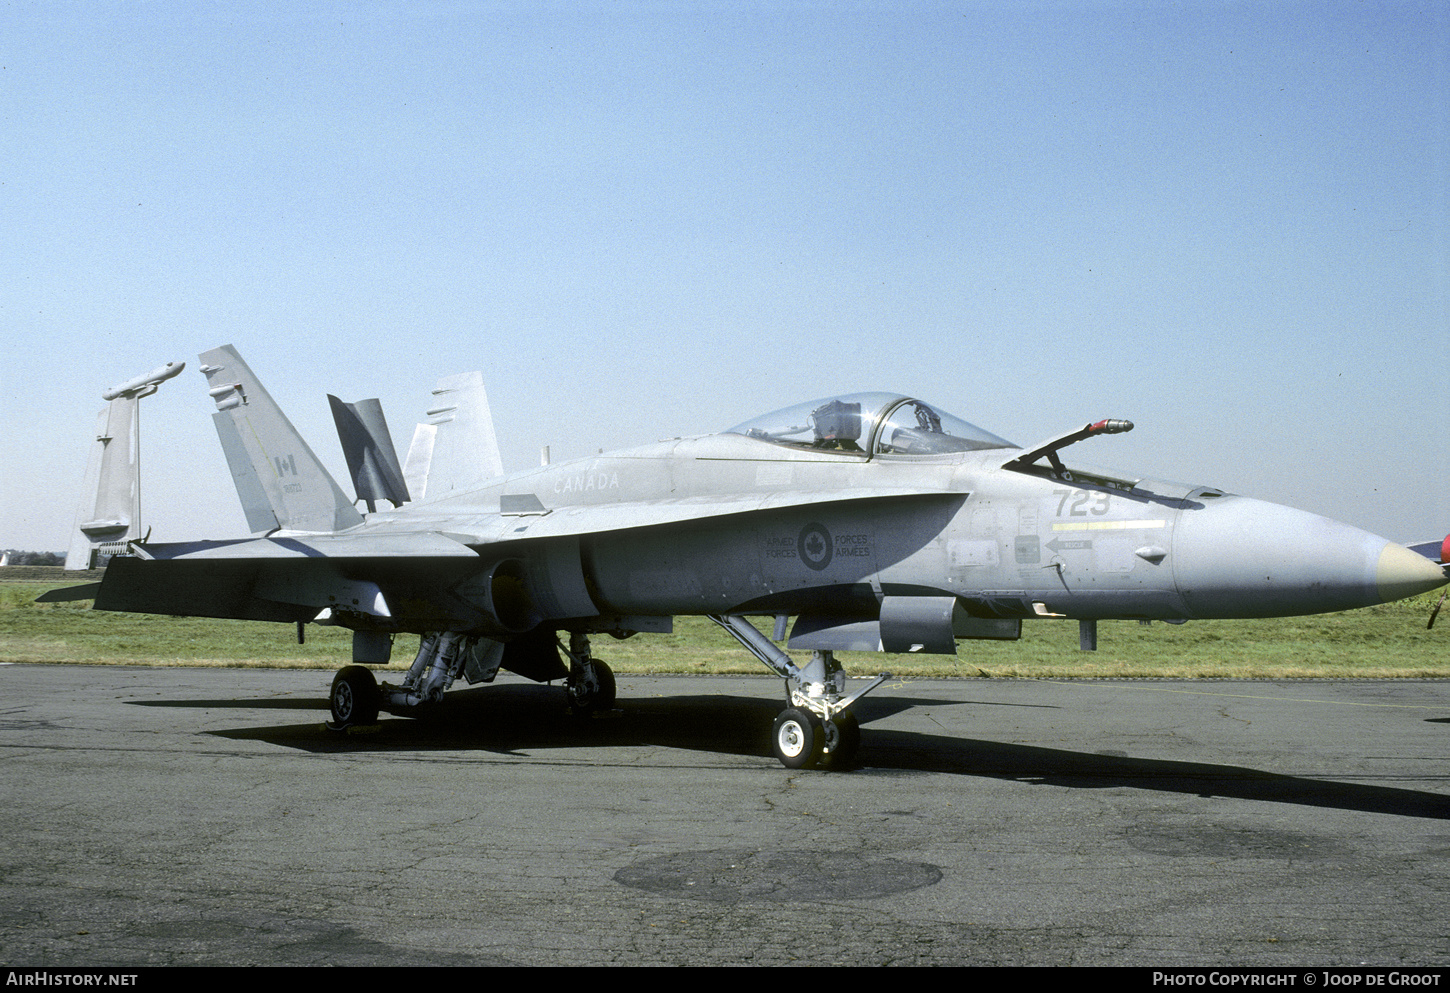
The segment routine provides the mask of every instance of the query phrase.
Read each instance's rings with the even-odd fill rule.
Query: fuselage
[[[464,540],[486,558],[518,561],[541,618],[558,619],[587,613],[630,615],[769,613],[871,616],[885,597],[953,597],[967,614],[979,618],[1185,619],[1284,616],[1341,610],[1399,599],[1444,583],[1440,567],[1393,542],[1323,517],[1205,487],[1141,478],[1128,488],[1003,470],[1016,448],[929,455],[899,455],[800,450],[733,433],[666,442],[530,470],[481,488],[371,519],[368,529],[435,527]]]
[[[552,651],[554,633],[658,631],[676,614],[796,616],[792,647],[952,652],[957,638],[1017,637],[1023,618],[1178,620],[1296,615],[1342,610],[1400,599],[1445,583],[1443,566],[1398,544],[1323,517],[1205,487],[1108,473],[1063,462],[1061,452],[1081,440],[1131,429],[1129,421],[1099,421],[1027,450],[915,399],[887,393],[850,394],[786,408],[715,435],[678,439],[541,467],[470,486],[477,473],[430,472],[423,497],[396,510],[359,516],[233,351],[220,349],[209,366],[226,443],[250,521],[298,523],[246,540],[144,544],[112,563],[95,601],[98,609],[344,625],[369,635],[445,632],[506,642],[532,639]]]

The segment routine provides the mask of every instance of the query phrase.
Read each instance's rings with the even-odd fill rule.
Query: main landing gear
[[[447,688],[462,674],[476,640],[457,632],[435,632],[422,636],[418,654],[400,686],[378,684],[372,670],[357,664],[342,667],[333,681],[330,697],[332,722],[329,726],[335,730],[344,730],[349,727],[376,723],[380,709],[395,713],[415,712],[439,701]],[[482,678],[492,679],[491,671]],[[496,659],[492,671],[498,669]]]
[[[787,708],[775,718],[771,740],[773,753],[784,766],[792,769],[819,768],[837,770],[849,768],[855,761],[861,742],[859,722],[849,707],[891,676],[884,672],[855,693],[845,696],[846,674],[830,650],[816,650],[804,668],[796,666],[789,656],[763,635],[744,617],[737,615],[710,615],[712,619],[761,661],[785,679]]]
[[[423,635],[417,656],[399,686],[378,683],[372,671],[359,663],[345,666],[336,674],[329,697],[332,721],[329,726],[336,730],[376,723],[380,710],[401,714],[419,714],[439,702],[445,692],[466,670],[468,682],[492,682],[503,658],[503,646],[497,642],[456,632],[436,632]],[[615,676],[609,666],[590,655],[590,640],[584,633],[571,633],[568,646],[558,645],[570,661],[564,687],[570,709],[576,715],[587,716],[612,709],[616,698]],[[542,680],[556,678],[551,673],[532,677]]]

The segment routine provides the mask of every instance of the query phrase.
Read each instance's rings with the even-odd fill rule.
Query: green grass
[[[1239,621],[1199,621],[1181,625],[1099,622],[1099,651],[1079,652],[1077,624],[1069,621],[1024,622],[1024,637],[1018,642],[960,642],[957,657],[839,653],[841,661],[853,676],[888,670],[900,675],[981,677],[1364,678],[1450,678],[1450,612],[1428,632],[1425,625],[1439,596],[1438,591],[1399,603],[1312,617]],[[308,625],[306,645],[298,645],[291,625],[90,611],[90,601],[36,605],[36,595],[66,583],[0,583],[0,662],[320,668],[332,669],[350,661],[350,631]],[[671,635],[640,635],[621,641],[604,636],[594,639],[594,652],[619,673],[767,673],[766,669],[705,618],[679,617]],[[394,651],[394,668],[406,668],[416,650],[416,638],[401,636]]]

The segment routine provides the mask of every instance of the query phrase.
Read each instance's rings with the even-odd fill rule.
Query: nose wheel
[[[752,654],[784,679],[787,708],[778,715],[772,729],[772,753],[785,767],[795,769],[815,767],[838,770],[850,768],[855,762],[861,745],[859,721],[849,707],[891,677],[885,672],[847,695],[847,676],[831,650],[813,650],[811,660],[802,668],[761,633],[746,617],[738,615],[707,615]],[[783,637],[784,624],[778,621],[778,637]]]
[[[822,754],[824,741],[824,732],[820,721],[811,713],[795,708],[787,708],[778,715],[774,722],[773,729],[772,745],[775,756],[785,767],[794,769],[815,767]]]
[[[797,769],[816,768],[838,770],[849,768],[856,758],[861,744],[861,734],[857,718],[849,711],[839,712],[826,721],[807,710],[791,707],[781,712],[774,721],[772,736],[772,749],[775,756],[786,768]]]
[[[844,711],[837,714],[831,719],[823,722],[823,753],[820,764],[823,768],[839,770],[849,768],[854,764],[861,745],[861,733],[859,723],[855,715],[850,711]]]

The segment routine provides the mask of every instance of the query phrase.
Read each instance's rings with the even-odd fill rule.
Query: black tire
[[[340,729],[352,726],[377,723],[380,699],[376,680],[371,670],[362,665],[348,665],[339,670],[334,679],[330,693],[332,727]]]
[[[820,764],[822,768],[839,771],[852,767],[859,752],[861,741],[861,734],[858,720],[852,712],[846,711],[836,715],[832,720],[824,725],[824,746]]]
[[[599,660],[595,660],[596,673],[599,685],[596,706],[596,710],[605,711],[614,709],[617,693],[615,675],[607,664]]]
[[[591,659],[594,686],[590,686],[581,682],[570,682],[566,687],[569,704],[575,715],[588,716],[598,712],[603,712],[613,709],[616,699],[616,680],[611,668],[599,659]]]
[[[774,721],[771,741],[773,754],[786,768],[801,769],[813,767],[821,758],[824,736],[820,721],[811,713],[795,708],[788,708],[780,713]]]

